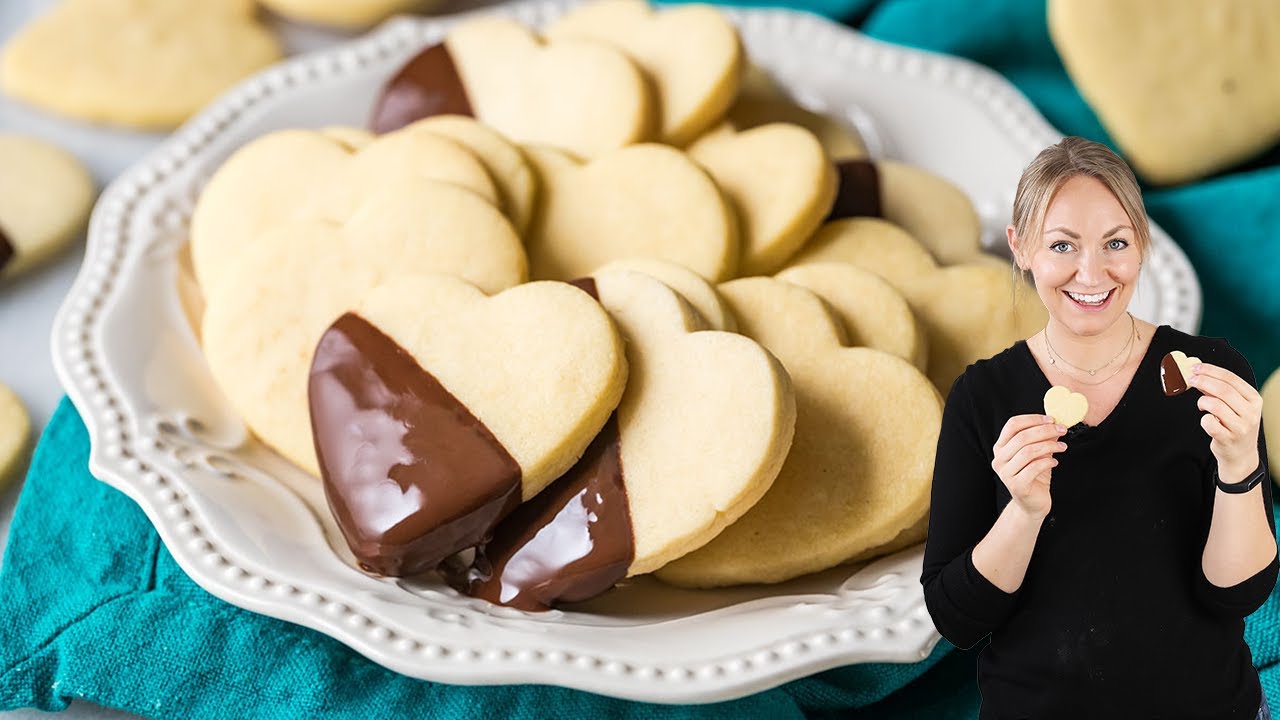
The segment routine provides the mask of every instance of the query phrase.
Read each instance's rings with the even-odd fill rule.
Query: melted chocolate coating
[[[327,330],[317,346],[309,381],[309,400],[315,445],[329,506],[360,566],[369,572],[393,576],[410,575],[435,568],[445,557],[479,543],[499,520],[513,510],[521,501],[521,471],[519,465],[480,421],[394,341],[358,315],[346,313]]]
[[[831,211],[826,218],[826,222],[853,217],[881,217],[880,187],[877,168],[873,162],[864,160],[847,160],[836,163],[838,186],[836,198]]]
[[[421,119],[437,115],[452,114],[474,117],[474,113],[464,85],[446,45],[440,42],[427,48],[409,60],[384,87],[375,105],[370,125],[373,131],[380,134],[394,131]]]

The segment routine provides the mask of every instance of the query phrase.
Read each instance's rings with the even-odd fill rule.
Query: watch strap
[[[1258,468],[1249,476],[1241,481],[1233,483],[1224,482],[1218,475],[1217,469],[1214,470],[1214,476],[1217,487],[1227,493],[1234,494],[1246,493],[1258,485],[1267,475],[1266,467],[1265,463],[1260,462]]]

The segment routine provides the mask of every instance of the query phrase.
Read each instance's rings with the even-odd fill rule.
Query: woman
[[[1050,318],[1045,329],[989,359],[974,363],[955,381],[947,399],[935,465],[930,519],[922,576],[927,607],[942,636],[964,649],[991,635],[977,662],[982,718],[1202,718],[1251,720],[1270,717],[1243,633],[1244,619],[1265,601],[1277,581],[1277,547],[1261,420],[1261,402],[1250,366],[1224,339],[1199,337],[1136,319],[1127,310],[1150,246],[1149,226],[1135,178],[1123,161],[1101,144],[1070,137],[1040,152],[1019,181],[1008,239],[1019,269],[1030,273]],[[1066,429],[1044,414],[1043,396],[1055,384],[1086,396],[1089,408],[1081,423]],[[1187,391],[1169,397],[1162,391],[1161,361],[1173,349],[1201,359]]]

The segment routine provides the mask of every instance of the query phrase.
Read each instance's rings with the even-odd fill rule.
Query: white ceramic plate
[[[320,630],[395,671],[432,680],[464,684],[545,683],[651,702],[706,702],[739,697],[836,665],[873,661],[915,662],[927,656],[939,638],[924,606],[919,580],[923,544],[865,566],[848,566],[774,587],[684,592],[643,577],[572,610],[529,615],[458,595],[444,586],[368,577],[357,570],[327,509],[320,485],[252,440],[213,385],[174,288],[179,254],[197,190],[223,159],[253,137],[281,128],[364,123],[381,82],[420,47],[439,40],[456,18],[398,20],[353,43],[283,63],[238,86],[109,187],[92,216],[86,261],[54,325],[53,347],[56,370],[90,430],[92,473],[138,501],[181,567],[206,590],[236,605]],[[987,244],[999,249],[1020,171],[1039,149],[1060,137],[1005,80],[978,65],[868,40],[845,28],[807,14],[770,10],[726,10],[740,26],[748,52],[809,106],[844,118],[861,129],[874,155],[913,162],[953,180],[969,193],[984,220]],[[1154,252],[1132,305],[1137,315],[1193,333],[1198,329],[1201,295],[1189,263],[1163,232],[1153,226]],[[540,26],[572,4],[555,0],[512,5],[496,10]]]

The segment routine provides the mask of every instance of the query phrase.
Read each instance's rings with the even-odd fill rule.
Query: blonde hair
[[[1126,212],[1134,228],[1136,245],[1144,262],[1150,253],[1150,234],[1149,223],[1139,187],[1133,172],[1125,162],[1105,145],[1079,137],[1069,136],[1041,151],[1025,170],[1018,183],[1013,208],[1012,223],[1015,229],[1018,254],[1027,257],[1032,242],[1039,242],[1042,236],[1044,219],[1053,196],[1066,181],[1078,176],[1092,177],[1107,187]],[[1026,271],[1019,275],[1026,281]]]

